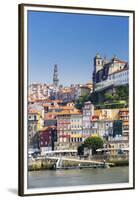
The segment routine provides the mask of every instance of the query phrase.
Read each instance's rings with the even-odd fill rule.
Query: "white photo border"
[[[24,86],[23,97],[24,106],[23,107],[23,111],[24,115],[22,116],[24,123],[23,139],[21,147],[23,151],[22,156],[23,162],[19,163],[19,167],[23,167],[23,178],[19,177],[19,188],[22,184],[22,191],[18,194],[22,196],[29,195],[54,194],[80,192],[104,191],[107,190],[131,189],[135,188],[134,187],[134,158],[135,160],[134,151],[134,63],[135,65],[134,58],[134,11],[126,11],[102,9],[85,8],[54,6],[23,4],[18,5],[22,8],[22,16],[24,20],[23,23],[23,31],[22,35],[23,41],[23,65],[24,77],[23,82]],[[130,128],[129,143],[130,152],[129,157],[129,183],[104,184],[92,185],[75,186],[57,187],[45,188],[31,189],[27,187],[28,176],[27,161],[27,112],[28,80],[28,26],[27,21],[28,23],[27,15],[28,11],[42,11],[66,13],[86,14],[90,14],[112,16],[129,16],[129,114],[130,112],[129,119]],[[20,136],[22,129],[19,133],[19,138]],[[21,56],[21,54],[18,55]]]

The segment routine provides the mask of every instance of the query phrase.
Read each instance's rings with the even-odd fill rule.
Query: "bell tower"
[[[99,54],[97,53],[95,57],[94,58],[94,65],[93,76],[92,80],[93,78],[93,83],[96,83],[96,76],[97,72],[103,68],[103,60]]]
[[[54,67],[53,80],[53,85],[56,87],[58,87],[59,82],[58,75],[58,68],[56,63]]]
[[[98,52],[94,58],[94,69],[96,73],[100,70],[102,69],[103,65],[103,60],[99,54],[98,55]]]

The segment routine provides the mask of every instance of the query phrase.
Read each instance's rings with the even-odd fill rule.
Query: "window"
[[[32,128],[29,124],[28,129],[30,132],[32,129]]]
[[[34,125],[34,130],[36,133],[37,129],[37,125]]]

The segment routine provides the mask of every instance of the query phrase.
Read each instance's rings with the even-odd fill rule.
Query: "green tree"
[[[81,108],[85,105],[83,104],[88,101],[89,97],[89,95],[82,95],[84,96],[80,96],[78,100],[76,101],[75,106],[77,109],[83,109]]]
[[[88,100],[92,102],[94,105],[98,104],[98,93],[94,92],[93,93],[92,92],[88,98]]]
[[[113,101],[114,100],[114,96],[110,93],[105,93],[104,98],[105,96],[105,99],[109,101]]]
[[[116,95],[118,96],[119,100],[124,100],[128,101],[129,91],[129,86],[127,85],[123,86],[120,86],[116,87]]]
[[[120,85],[122,86],[118,86],[115,88],[115,92],[112,96],[112,93],[108,92],[110,93],[106,93],[104,94],[105,100],[110,102],[111,103],[118,102],[122,100],[126,101],[127,103],[128,101],[129,93],[129,89],[128,85]]]
[[[81,155],[82,157],[84,154],[84,144],[81,144],[79,147],[78,145],[77,152],[81,159]]]
[[[84,146],[90,148],[88,149],[92,149],[93,154],[94,154],[98,153],[95,151],[100,148],[103,148],[103,143],[104,143],[102,138],[98,136],[90,136],[92,137],[87,137],[89,138],[85,139],[84,144]]]

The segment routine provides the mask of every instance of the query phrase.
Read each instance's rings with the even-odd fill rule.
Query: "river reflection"
[[[112,168],[106,168],[100,169],[102,168],[90,169],[76,169],[78,170],[73,169],[69,170],[50,170],[36,171],[32,171],[28,173],[28,188],[39,188],[50,187],[69,186],[89,185],[99,184],[103,184],[120,183],[127,183],[129,180],[129,172],[128,167],[114,167]]]

